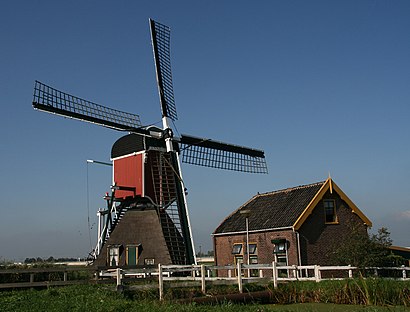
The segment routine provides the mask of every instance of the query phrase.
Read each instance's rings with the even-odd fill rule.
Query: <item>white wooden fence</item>
[[[355,272],[358,268],[350,266],[321,266],[317,265],[303,266],[277,266],[276,262],[269,264],[260,264],[246,265],[239,263],[235,266],[190,265],[158,265],[158,269],[145,270],[137,269],[129,270],[117,269],[109,271],[100,272],[100,277],[109,276],[113,277],[117,279],[117,287],[121,286],[124,277],[138,277],[143,278],[149,276],[153,276],[158,277],[158,284],[160,299],[162,300],[164,296],[164,283],[179,281],[179,283],[173,283],[171,287],[201,286],[201,291],[206,294],[206,284],[237,284],[239,292],[243,293],[243,284],[261,282],[272,282],[275,288],[277,287],[279,282],[294,281],[314,281],[318,282],[325,279],[339,279],[352,278]],[[366,270],[372,272],[374,276],[379,276],[379,272],[386,271],[396,272],[395,276],[401,276],[397,279],[406,280],[410,279],[410,267],[401,266],[403,267],[386,267],[366,268]],[[218,272],[224,272],[225,277],[218,276]],[[325,278],[321,275],[327,275]]]

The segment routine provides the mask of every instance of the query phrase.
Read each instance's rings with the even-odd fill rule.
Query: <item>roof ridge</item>
[[[317,182],[309,184],[296,186],[278,190],[268,192],[264,193],[257,194],[256,197],[268,196],[271,195],[275,194],[280,193],[291,191],[299,189],[311,187],[319,185],[323,185],[326,181],[319,181],[321,182]]]

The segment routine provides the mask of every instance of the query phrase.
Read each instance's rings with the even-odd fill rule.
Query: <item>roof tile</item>
[[[313,198],[323,185],[325,181],[317,183],[290,188],[257,195],[250,200],[235,211],[220,224],[213,234],[217,234],[246,231],[246,226],[245,215],[239,211],[250,210],[249,219],[249,230],[261,230],[279,228],[292,226],[303,212]]]

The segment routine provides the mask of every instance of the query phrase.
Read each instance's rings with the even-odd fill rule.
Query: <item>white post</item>
[[[205,270],[205,266],[203,263],[201,266],[201,289],[203,294],[205,294],[206,290],[206,282],[205,277],[206,273]]]
[[[292,265],[293,269],[293,274],[294,276],[293,277],[297,279],[295,280],[299,280],[299,276],[298,269],[296,265]]]
[[[406,266],[402,265],[403,270],[402,271],[402,277],[404,281],[406,278],[406,272],[405,267]]]
[[[159,287],[159,295],[161,302],[163,299],[163,289],[164,291],[163,282],[163,275],[162,268],[161,264],[158,264]]]
[[[274,260],[272,263],[272,268],[273,280],[274,288],[277,288],[278,286],[278,273],[276,263]]]
[[[250,265],[250,261],[249,244],[249,216],[246,216],[246,244],[247,262],[248,267],[249,265]],[[248,279],[250,276],[250,269],[248,268],[247,273],[248,275]]]
[[[117,286],[120,286],[121,284],[121,269],[119,268],[116,269],[117,279]]]
[[[353,276],[353,271],[352,273],[351,265],[349,265],[349,269],[348,274],[349,274],[349,278],[352,278]]]
[[[239,292],[242,293],[243,293],[242,277],[241,268],[241,264],[239,261],[237,264],[237,276]]]
[[[315,280],[316,282],[320,282],[321,278],[320,271],[320,267],[319,265],[315,265],[314,269],[315,275]]]
[[[101,243],[100,244],[101,239],[102,225],[103,221],[102,219],[103,217],[101,212],[102,210],[100,207],[97,213],[98,221],[98,227],[97,231],[98,237],[97,242],[96,255],[97,257],[100,253]]]

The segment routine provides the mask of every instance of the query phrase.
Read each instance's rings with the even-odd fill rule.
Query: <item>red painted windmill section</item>
[[[143,154],[137,154],[117,159],[114,159],[114,181],[117,186],[124,187],[131,187],[135,188],[136,192],[125,190],[117,190],[115,193],[115,197],[120,198],[124,198],[130,196],[143,196],[144,191],[143,184]]]

